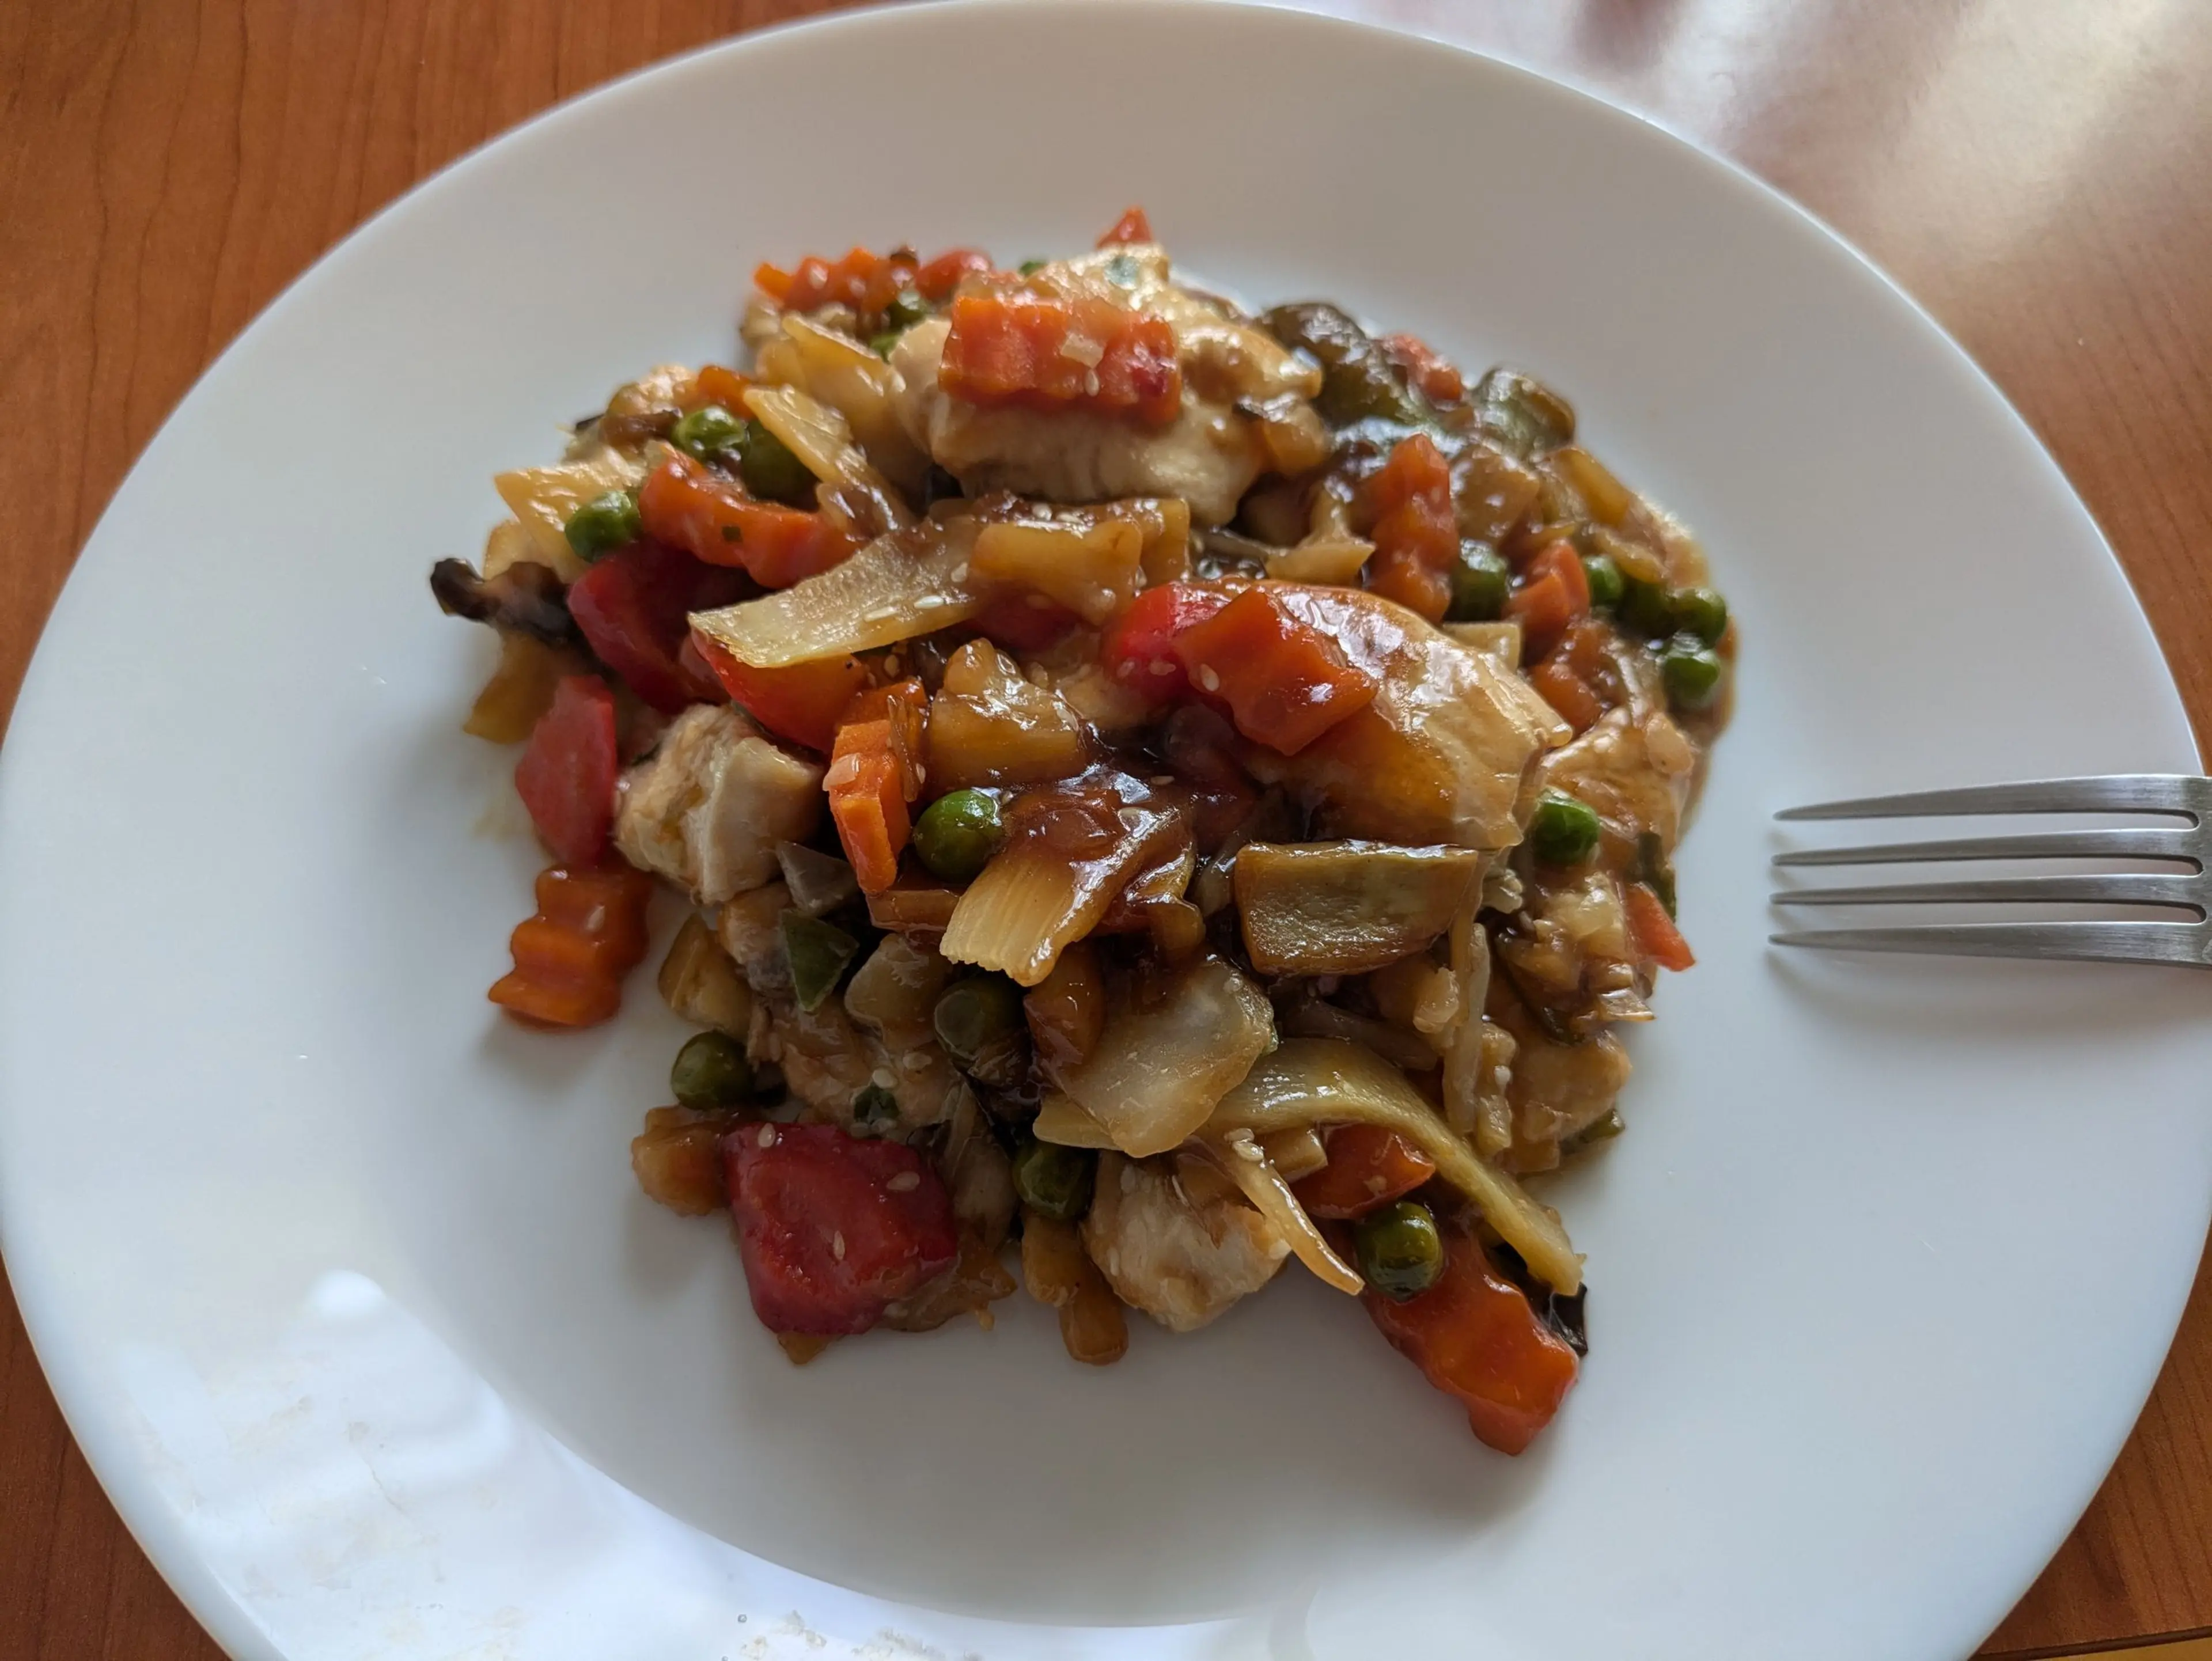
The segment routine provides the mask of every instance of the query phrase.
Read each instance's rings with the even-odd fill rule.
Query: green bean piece
[[[1663,585],[1623,574],[1621,596],[1617,612],[1623,625],[1648,637],[1663,637],[1674,630],[1672,599]]]
[[[1701,645],[1694,635],[1683,634],[1670,641],[1661,655],[1662,676],[1670,703],[1680,709],[1693,711],[1707,708],[1717,695],[1723,672],[1722,660],[1712,650]]]
[[[785,910],[780,916],[780,928],[796,1000],[802,1009],[810,1012],[820,1007],[836,988],[848,965],[858,954],[860,946],[852,935],[834,924],[793,910]]]
[[[899,289],[884,308],[883,316],[884,326],[888,330],[901,332],[930,318],[933,314],[932,307],[916,288],[907,287]]]
[[[1652,889],[1670,918],[1676,916],[1676,892],[1674,875],[1657,832],[1644,831],[1638,836],[1637,879]]]
[[[1502,446],[1524,459],[1572,441],[1576,421],[1571,406],[1547,388],[1527,375],[1500,367],[1488,371],[1477,385],[1473,398],[1482,429]]]
[[[1018,1193],[1025,1205],[1046,1216],[1066,1223],[1078,1221],[1088,1208],[1093,1191],[1096,1161],[1091,1152],[1031,1139],[1025,1142],[1013,1160],[1013,1180]]]
[[[1314,302],[1279,306],[1266,313],[1261,323],[1282,345],[1306,352],[1322,367],[1325,382],[1314,407],[1331,425],[1344,426],[1371,417],[1409,426],[1431,423],[1433,413],[1407,386],[1401,372],[1381,347],[1347,314],[1330,304]]]
[[[996,800],[981,790],[969,788],[951,791],[932,803],[916,820],[912,840],[917,858],[931,874],[945,882],[963,886],[975,879],[998,849],[1005,835]]]
[[[1475,542],[1464,542],[1450,573],[1450,597],[1445,619],[1453,621],[1486,621],[1496,620],[1504,614],[1509,591],[1509,569],[1504,559],[1486,545]]]
[[[1620,606],[1624,595],[1625,579],[1619,567],[1610,557],[1603,555],[1584,555],[1582,561],[1593,609],[1610,612]]]
[[[1401,1200],[1369,1213],[1354,1225],[1354,1247],[1359,1271],[1369,1285],[1387,1299],[1401,1303],[1431,1288],[1442,1276],[1444,1259],[1443,1246],[1431,1211],[1417,1201]]]
[[[852,1103],[852,1115],[855,1127],[880,1132],[896,1126],[900,1118],[900,1111],[895,1094],[885,1087],[872,1082],[856,1094]]]
[[[571,548],[585,561],[593,561],[637,539],[641,530],[640,510],[635,496],[624,490],[610,490],[579,506],[564,525],[564,535]]]
[[[1548,864],[1568,866],[1581,864],[1594,853],[1601,835],[1600,818],[1593,809],[1572,796],[1558,791],[1547,791],[1540,797],[1528,823],[1528,841],[1536,858]]]
[[[815,502],[815,477],[804,464],[760,419],[751,418],[744,422],[734,445],[740,476],[749,490],[763,499],[793,506],[811,507]]]
[[[1727,627],[1729,614],[1725,600],[1717,591],[1703,586],[1674,591],[1670,602],[1672,621],[1676,630],[1693,636],[1707,647],[1718,642]]]
[[[690,1109],[702,1110],[734,1106],[747,1098],[752,1088],[752,1074],[742,1046],[725,1034],[712,1031],[696,1034],[680,1047],[671,1069],[671,1086],[676,1102]]]
[[[957,979],[939,996],[933,1012],[933,1025],[941,1045],[956,1064],[981,1083],[1005,1089],[1019,1082],[1027,1064],[1027,1026],[1021,989],[1006,976],[977,973]]]
[[[669,431],[669,442],[696,459],[708,461],[723,458],[738,446],[744,424],[729,410],[719,405],[708,405],[683,415]]]

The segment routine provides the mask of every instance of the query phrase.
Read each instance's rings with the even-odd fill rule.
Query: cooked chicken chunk
[[[626,772],[619,785],[615,834],[617,847],[634,864],[678,882],[702,905],[714,906],[769,882],[779,874],[775,847],[779,840],[803,841],[814,832],[823,803],[822,769],[775,746],[744,714],[731,706],[699,706],[688,709],[671,724],[653,754]]]
[[[836,997],[808,1013],[784,998],[757,1000],[747,1049],[753,1062],[773,1062],[781,1070],[793,1094],[806,1106],[809,1118],[854,1129],[855,1099],[872,1083],[890,1090],[898,1103],[900,1127],[913,1128],[941,1123],[952,1111],[962,1078],[934,1041],[896,1049],[858,1027]]]
[[[1511,991],[1500,986],[1492,991],[1489,1014],[1515,1040],[1506,1096],[1513,1109],[1516,1149],[1525,1168],[1556,1161],[1556,1142],[1595,1123],[1613,1106],[1632,1070],[1627,1052],[1611,1032],[1601,1028],[1580,1043],[1561,1044],[1548,1037]],[[1550,1159],[1526,1160],[1528,1151],[1549,1143]]]
[[[1667,851],[1676,846],[1692,781],[1696,755],[1686,737],[1664,711],[1654,711],[1638,718],[1626,708],[1612,711],[1570,744],[1546,758],[1539,770],[1541,787],[1567,791],[1627,832],[1655,832]]]
[[[1120,1298],[1174,1331],[1188,1331],[1209,1323],[1238,1299],[1260,1288],[1273,1276],[1290,1252],[1288,1243],[1257,1211],[1239,1199],[1221,1198],[1194,1205],[1164,1163],[1131,1161],[1111,1151],[1100,1155],[1093,1203],[1082,1225],[1083,1243]]]
[[[1185,383],[1181,412],[1165,427],[1149,428],[1126,420],[1080,410],[1047,414],[1024,409],[983,409],[944,394],[937,376],[950,324],[939,319],[908,330],[891,355],[902,381],[901,416],[908,435],[970,493],[1000,488],[1063,502],[1095,501],[1130,495],[1181,496],[1201,524],[1224,524],[1269,459],[1260,422],[1237,407],[1281,397],[1308,399],[1320,389],[1320,372],[1218,303],[1171,283],[1164,253],[1151,247],[1109,251],[1046,266],[1027,279],[1029,286],[1070,296],[1097,295],[1165,318],[1174,328]]]

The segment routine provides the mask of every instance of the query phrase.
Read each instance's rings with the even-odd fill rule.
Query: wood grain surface
[[[1897,277],[1986,367],[2054,452],[2115,544],[2165,646],[2201,735],[2212,714],[2212,598],[2192,549],[2212,524],[2212,6],[2201,0],[1335,0],[1325,5],[1494,51],[1607,93],[1736,159],[1832,222]],[[363,218],[436,168],[548,105],[672,52],[823,8],[792,0],[11,0],[0,4],[0,499],[10,506],[0,552],[0,697],[11,702],[43,619],[94,521],[131,461],[213,356],[303,268]],[[2133,1439],[2087,1517],[1986,1652],[2021,1658],[2212,1628],[2212,1283],[2201,1281],[2173,1353]],[[127,1537],[70,1440],[9,1301],[0,1330],[0,1661],[197,1661],[217,1654]]]

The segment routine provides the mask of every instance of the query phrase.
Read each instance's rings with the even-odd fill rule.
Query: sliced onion
[[[1354,1297],[1364,1290],[1364,1280],[1337,1256],[1249,1131],[1239,1131],[1205,1140],[1202,1144],[1245,1196],[1288,1242],[1297,1259],[1327,1285]]]
[[[1100,1122],[1085,1108],[1060,1091],[1048,1091],[1042,1098],[1038,1112],[1032,1123],[1032,1132],[1039,1141],[1070,1147],[1104,1150],[1115,1147],[1115,1140]]]
[[[1223,1137],[1240,1128],[1261,1135],[1306,1125],[1370,1123],[1400,1134],[1431,1158],[1440,1177],[1474,1202],[1486,1220],[1547,1283],[1569,1295],[1581,1288],[1581,1261],[1555,1216],[1507,1174],[1481,1162],[1397,1069],[1362,1046],[1334,1040],[1294,1038],[1255,1064],[1242,1082],[1223,1097],[1202,1129],[1205,1137]]]
[[[1173,1149],[1206,1121],[1216,1104],[1274,1040],[1273,1014],[1266,998],[1250,979],[1219,959],[1206,957],[1190,963],[1142,1005],[1127,1002],[1111,1013],[1092,1056],[1061,1074],[1062,1088],[1109,1131],[1121,1150],[1136,1158]]]
[[[690,616],[692,626],[752,668],[776,668],[883,647],[963,621],[981,609],[981,603],[956,574],[964,577],[974,521],[959,519],[880,536],[837,567],[764,597]]]

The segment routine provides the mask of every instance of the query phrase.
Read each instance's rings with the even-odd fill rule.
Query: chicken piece
[[[1595,1124],[1612,1108],[1632,1068],[1626,1050],[1610,1032],[1601,1028],[1579,1043],[1560,1044],[1546,1034],[1519,998],[1502,982],[1494,982],[1488,1015],[1513,1040],[1511,1070],[1504,1090],[1513,1117],[1513,1145],[1510,1162],[1517,1170],[1545,1169],[1557,1164],[1559,1141]]]
[[[1663,850],[1671,851],[1678,840],[1693,779],[1696,759],[1694,749],[1669,715],[1656,710],[1638,718],[1630,709],[1612,711],[1568,746],[1547,757],[1539,769],[1540,787],[1565,791],[1578,798],[1632,837],[1644,831],[1657,834]]]
[[[1174,1331],[1188,1331],[1206,1325],[1240,1298],[1267,1284],[1290,1253],[1289,1244],[1259,1212],[1239,1198],[1217,1197],[1194,1204],[1166,1164],[1133,1161],[1109,1150],[1100,1155],[1092,1204],[1081,1226],[1085,1246],[1120,1298]]]
[[[1018,409],[980,409],[942,392],[938,373],[950,324],[936,319],[908,330],[890,356],[902,381],[899,413],[908,435],[973,494],[1000,488],[1066,503],[1146,495],[1181,497],[1201,524],[1223,524],[1272,459],[1263,423],[1237,406],[1308,400],[1321,389],[1320,371],[1218,302],[1171,283],[1165,255],[1155,246],[1110,250],[1045,266],[1024,280],[1025,288],[1068,298],[1098,296],[1164,318],[1175,330],[1184,385],[1181,410],[1165,427],[1147,428],[1124,419],[1077,409],[1048,414]]]
[[[769,882],[779,873],[775,846],[781,840],[804,841],[814,833],[823,802],[822,768],[781,749],[735,706],[701,705],[686,710],[674,720],[651,755],[626,772],[618,786],[615,840],[630,863],[678,882],[702,905],[715,906]]]
[[[715,936],[755,994],[790,996],[791,979],[781,937],[780,920],[783,912],[793,905],[789,887],[779,880],[736,897],[723,906],[715,918]]]
[[[753,1062],[772,1062],[780,1068],[793,1094],[806,1106],[809,1118],[855,1130],[855,1099],[872,1084],[890,1090],[898,1106],[898,1126],[905,1130],[941,1123],[952,1112],[962,1078],[934,1042],[895,1051],[853,1021],[841,1000],[832,997],[810,1013],[781,997],[757,1001],[747,1049]],[[878,1134],[887,1127],[876,1124],[863,1128]]]

